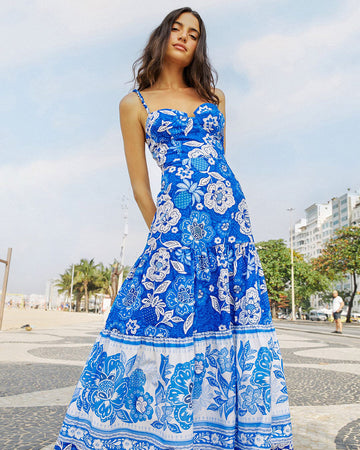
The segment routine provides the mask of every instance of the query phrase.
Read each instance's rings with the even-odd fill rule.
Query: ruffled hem
[[[68,450],[66,445],[76,445],[76,449],[119,449],[164,450],[180,448],[184,450],[257,449],[291,449],[291,427],[288,400],[280,350],[274,329],[264,329],[255,333],[235,333],[231,331],[205,336],[186,343],[152,337],[142,338],[104,330],[100,334],[87,361],[67,412],[60,434],[57,449]]]
[[[117,438],[111,439],[102,442],[103,447],[89,447],[72,439],[66,441],[58,440],[55,446],[54,450],[91,450],[95,449],[108,450],[127,450],[131,449],[148,450],[175,450],[177,447],[165,448],[156,446],[145,441],[141,441],[124,438],[120,439]],[[294,450],[292,440],[287,440],[287,442],[274,443],[271,447],[260,447],[261,449],[274,450]],[[191,450],[224,450],[224,448],[205,443],[205,442],[198,443],[200,444],[194,443],[192,445]],[[259,450],[259,447],[250,446],[245,444],[240,444],[226,450]],[[250,441],[254,439],[254,437],[250,435]],[[180,449],[185,449],[182,445]]]

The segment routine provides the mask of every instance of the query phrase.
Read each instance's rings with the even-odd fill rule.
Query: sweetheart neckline
[[[220,113],[224,118],[224,114],[220,110],[216,104],[209,102],[205,102],[201,104],[193,111],[193,116],[190,115],[186,112],[172,108],[161,108],[153,111],[149,111],[147,114],[146,125],[147,123],[150,115],[151,115],[157,112],[164,111],[174,111],[185,115],[188,119],[192,118],[193,119],[197,117],[197,112],[200,107],[206,105],[211,105],[215,106],[219,114]]]

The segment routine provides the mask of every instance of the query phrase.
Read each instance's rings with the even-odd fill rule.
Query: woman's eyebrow
[[[193,28],[188,28],[192,31],[194,31],[198,33],[199,35],[200,33],[197,29]],[[174,21],[174,25],[175,23],[180,25],[183,26],[184,26],[183,23],[182,23],[178,21]]]

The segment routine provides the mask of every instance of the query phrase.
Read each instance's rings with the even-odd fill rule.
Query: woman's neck
[[[152,87],[153,88],[159,90],[165,90],[180,91],[189,87],[185,84],[183,76],[184,67],[177,65],[173,63],[168,63],[164,62],[161,72],[156,82]]]

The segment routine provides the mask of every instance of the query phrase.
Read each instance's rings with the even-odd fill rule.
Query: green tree
[[[121,275],[121,267],[118,261],[115,259],[113,264],[106,267],[101,263],[98,265],[99,277],[99,284],[100,292],[111,297],[111,306],[117,294],[119,287],[119,275]],[[130,270],[130,266],[125,266],[123,269],[123,275],[122,280],[123,282],[126,278]]]
[[[291,276],[291,252],[285,243],[283,239],[260,242],[256,245],[261,262],[264,271],[267,288],[272,310],[274,317],[277,306],[283,302],[284,297],[290,300]],[[317,268],[305,260],[301,254],[294,252],[295,306],[307,308],[310,306],[309,299],[312,294],[326,290],[330,283],[329,278],[324,274],[318,271]]]
[[[111,266],[109,266],[105,267],[103,263],[99,263],[98,266],[98,283],[100,292],[106,295],[110,295],[110,286],[111,270]]]
[[[71,289],[72,272],[72,268],[68,268],[64,273],[65,274],[60,274],[60,278],[56,280],[56,284],[55,284],[58,288],[58,292],[66,294],[66,296],[70,297]]]
[[[256,244],[256,246],[261,262],[262,267],[264,271],[267,288],[271,307],[274,318],[275,317],[277,305],[281,300],[282,296],[284,296],[290,279],[291,267],[290,253],[283,239],[275,240],[262,241]]]
[[[97,269],[98,265],[94,263],[94,259],[88,260],[83,258],[80,262],[76,267],[76,275],[74,278],[77,282],[81,283],[83,287],[85,298],[85,311],[89,313],[89,297],[91,293],[98,292],[100,290],[99,283],[99,273]]]
[[[343,278],[347,274],[351,276],[353,288],[350,297],[346,321],[350,323],[353,303],[357,290],[357,276],[360,272],[360,227],[354,226],[349,227],[344,227],[336,231],[334,237],[327,242],[320,256],[314,262],[315,267],[331,279],[336,280]]]
[[[65,293],[67,297],[69,297],[71,303],[73,298],[70,298],[71,292],[72,270],[72,265],[64,272],[64,274],[60,274],[60,278],[57,280],[56,284],[59,293]],[[80,302],[83,295],[83,291],[81,283],[75,281],[76,268],[74,268],[73,296],[75,297],[76,303],[75,309],[78,311],[80,310]]]
[[[89,260],[85,259],[81,259],[80,263],[74,266],[73,294],[76,304],[75,308],[79,313],[81,305],[81,301],[85,295],[85,309],[88,313],[89,307],[89,299],[93,294],[100,293],[107,295],[111,295],[111,279],[113,264],[105,267],[103,263],[95,264],[93,259]],[[70,296],[71,288],[72,266],[71,266],[62,274],[60,274],[56,284],[60,293],[64,293],[68,296]],[[130,267],[125,265],[123,277],[123,281],[127,277]],[[118,285],[116,282],[116,290]]]
[[[295,303],[297,307],[301,306],[306,309],[310,309],[310,296],[314,294],[324,292],[328,290],[331,283],[331,280],[324,274],[317,270],[313,263],[305,261],[302,255],[294,251],[294,267],[295,289]]]

